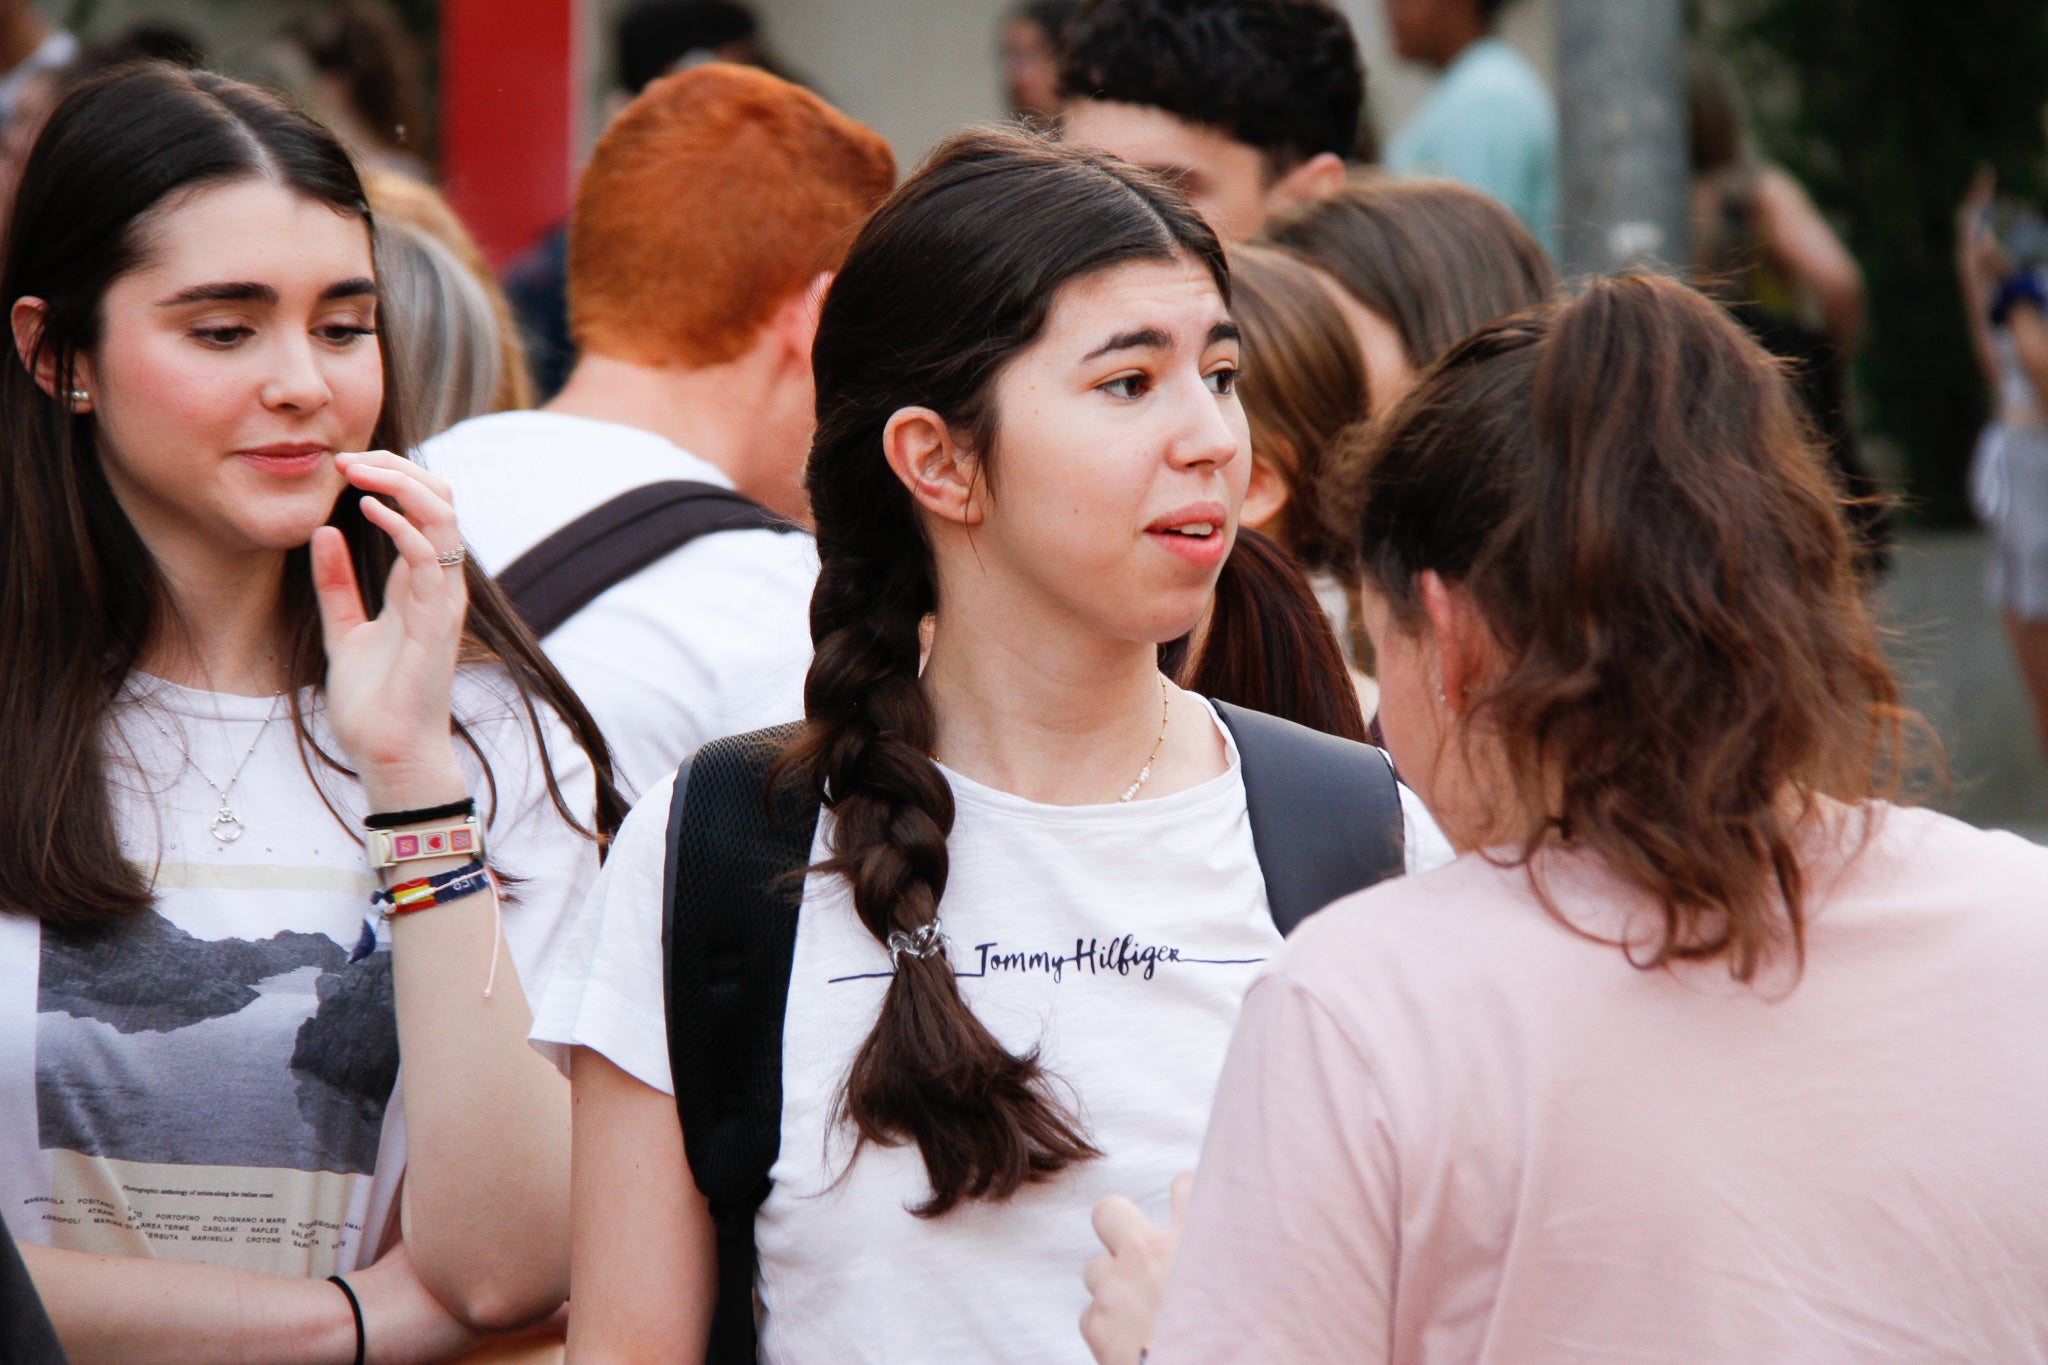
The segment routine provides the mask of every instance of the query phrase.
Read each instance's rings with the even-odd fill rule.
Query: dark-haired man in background
[[[1557,120],[1553,98],[1536,70],[1493,31],[1506,0],[1387,0],[1386,15],[1397,55],[1436,68],[1442,75],[1426,101],[1386,145],[1386,165],[1394,174],[1447,176],[1495,197],[1518,215],[1555,259],[1557,247]]]
[[[1067,138],[1106,150],[1175,181],[1220,236],[1241,241],[1257,233],[1270,215],[1293,204],[1329,195],[1341,187],[1358,139],[1364,92],[1364,67],[1348,20],[1326,0],[1087,0],[1067,28],[1060,84],[1069,101],[1063,123]]]

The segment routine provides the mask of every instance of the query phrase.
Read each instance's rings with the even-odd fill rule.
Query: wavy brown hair
[[[369,210],[351,160],[327,130],[260,90],[216,75],[148,63],[108,73],[74,89],[56,107],[26,162],[0,269],[5,299],[42,298],[47,318],[31,357],[0,365],[0,661],[0,821],[0,913],[32,915],[61,930],[99,929],[149,909],[154,900],[149,875],[122,857],[110,795],[105,735],[122,686],[152,638],[182,625],[162,573],[114,494],[98,454],[96,421],[40,388],[33,371],[45,358],[53,363],[57,395],[72,388],[76,358],[98,347],[105,291],[145,258],[153,214],[185,193],[244,180],[267,179],[371,227]],[[595,836],[609,836],[624,811],[612,784],[609,752],[592,718],[473,557],[464,568],[469,601],[462,660],[502,664],[517,690],[539,752],[550,797],[567,823],[579,825],[548,764],[538,707],[552,706],[591,758],[597,783]],[[286,664],[292,719],[308,772],[325,798],[320,772],[354,775],[313,741],[300,699],[303,690],[324,685],[326,658],[306,547],[285,555],[283,608],[291,642]],[[343,534],[368,612],[377,614],[397,550],[352,496],[342,496],[328,521]],[[412,427],[392,368],[393,338],[383,336],[384,402],[372,439],[381,449],[410,450]],[[453,732],[483,758],[457,718]]]
[[[1745,981],[1780,947],[1803,959],[1807,896],[1798,840],[1825,797],[1852,803],[1895,792],[1916,718],[1904,709],[1857,584],[1851,535],[1780,366],[1707,299],[1665,278],[1597,280],[1572,302],[1527,310],[1485,328],[1452,350],[1391,415],[1368,477],[1360,537],[1366,575],[1404,624],[1421,625],[1417,578],[1428,570],[1468,591],[1499,645],[1505,671],[1474,696],[1468,720],[1498,734],[1521,808],[1532,813],[1520,860],[1555,842],[1592,851],[1662,908],[1663,936],[1640,965],[1720,957]]]
[[[1216,237],[1164,183],[1117,160],[1020,131],[981,130],[949,139],[863,228],[826,297],[814,349],[818,423],[807,470],[821,565],[810,614],[816,653],[805,684],[807,727],[779,768],[831,811],[830,857],[813,871],[846,877],[858,917],[879,943],[933,924],[946,886],[954,799],[932,756],[936,715],[919,681],[920,621],[937,606],[933,557],[910,494],[886,463],[882,440],[889,417],[906,406],[930,407],[950,423],[992,479],[999,469],[1000,421],[990,399],[1001,370],[1041,334],[1061,289],[1127,262],[1195,260],[1227,295],[1227,269]],[[1035,1052],[1013,1056],[966,1005],[947,954],[898,961],[876,1020],[854,1059],[840,1107],[862,1142],[917,1145],[932,1189],[919,1214],[940,1216],[966,1200],[998,1200],[1099,1153],[1057,1098]]]

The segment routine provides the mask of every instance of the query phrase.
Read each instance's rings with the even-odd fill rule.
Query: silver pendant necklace
[[[231,805],[230,795],[254,751],[278,714],[284,694],[280,693],[274,697],[272,706],[225,785],[218,784],[198,765],[184,745],[173,736],[153,714],[149,714],[150,721],[166,741],[179,749],[185,765],[201,778],[219,797],[220,805],[209,826],[209,831],[214,839],[223,844],[233,843],[243,835],[246,828]]]

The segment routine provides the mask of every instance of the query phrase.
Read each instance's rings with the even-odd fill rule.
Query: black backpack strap
[[[1266,885],[1272,917],[1283,935],[1330,902],[1404,872],[1405,836],[1398,782],[1383,751],[1220,701],[1212,702],[1237,745],[1256,854]]]
[[[771,767],[802,727],[792,724],[711,742],[678,770],[670,810],[663,938],[667,1032],[675,1099],[693,1178],[708,1200],[716,1229],[719,1279],[708,1358],[712,1365],[754,1365],[755,1214],[770,1190],[769,1173],[778,1152],[782,1098],[782,1037],[803,881],[820,815],[816,799],[778,790],[771,803],[766,784]]]
[[[605,591],[704,534],[743,529],[794,530],[794,525],[732,489],[697,481],[670,481],[636,487],[590,510],[545,538],[497,575],[498,583],[538,638],[547,636]]]

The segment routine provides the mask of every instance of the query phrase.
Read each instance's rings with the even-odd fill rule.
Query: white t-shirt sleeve
[[[638,1080],[663,1093],[673,1094],[666,1035],[662,933],[667,833],[674,779],[674,773],[654,785],[630,812],[581,911],[546,994],[539,1005],[529,1038],[547,1052],[572,1045],[589,1047]]]
[[[486,834],[490,864],[511,879],[503,904],[503,932],[529,1008],[537,1009],[564,959],[578,907],[584,902],[599,871],[596,841],[568,824],[550,793],[531,723],[509,680],[495,669],[462,676],[458,681],[457,710],[491,770],[488,779],[462,745],[480,812],[493,815]],[[545,704],[536,704],[547,760],[566,805],[587,831],[595,817],[595,774],[589,759],[565,723]],[[565,1066],[567,1054],[544,1049],[557,1066]],[[478,962],[476,988],[482,988],[485,965]]]
[[[1397,784],[1402,807],[1406,872],[1411,875],[1430,871],[1454,861],[1457,855],[1422,800],[1404,784]]]

